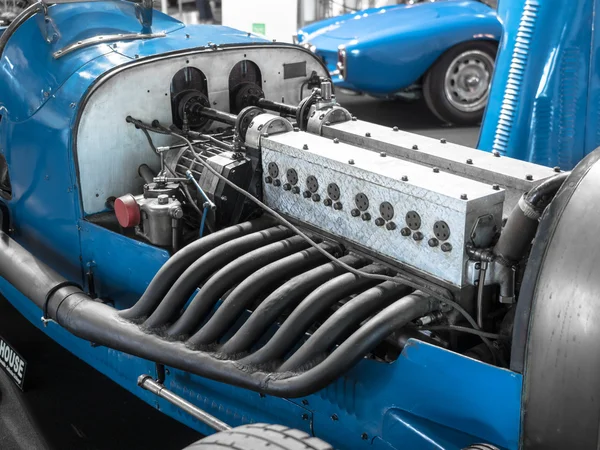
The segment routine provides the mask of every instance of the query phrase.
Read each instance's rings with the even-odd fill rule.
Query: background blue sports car
[[[343,88],[376,96],[423,96],[432,112],[445,122],[463,125],[479,123],[487,103],[489,88],[502,27],[493,8],[495,1],[461,0],[439,0],[441,1],[369,9],[314,23],[298,31],[298,43],[311,50],[323,58],[336,85]]]

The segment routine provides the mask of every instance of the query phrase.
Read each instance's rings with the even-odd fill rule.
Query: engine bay
[[[77,155],[83,202],[87,220],[175,255],[190,243],[245,227],[249,229],[221,240],[151,302],[142,300],[123,316],[141,322],[143,329],[185,342],[187,346],[279,372],[295,372],[328,359],[333,349],[353,348],[352,361],[365,357],[393,362],[411,337],[503,367],[509,362],[514,306],[539,216],[564,177],[555,170],[475,150],[360,121],[337,102],[330,82],[318,61],[293,47],[263,53],[259,48],[217,49],[157,59],[114,72],[88,94],[77,131]]]

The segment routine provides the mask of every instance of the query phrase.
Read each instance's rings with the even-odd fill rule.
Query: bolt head
[[[333,414],[332,413],[331,418],[334,421],[338,421],[339,419],[339,418],[337,414]]]
[[[492,153],[494,157],[499,157],[501,156],[499,151],[495,150]]]
[[[466,162],[467,164],[471,165],[473,164],[473,160],[471,159],[467,159]]]
[[[286,191],[290,191],[291,189],[292,188],[290,183],[286,183],[283,185],[283,189]]]
[[[468,198],[467,194],[461,194],[460,199],[463,200],[468,200]]]
[[[439,243],[438,239],[434,238],[430,238],[428,242],[428,245],[431,247],[436,247],[440,244]]]
[[[423,233],[417,231],[413,233],[413,239],[416,241],[420,241],[424,239]]]
[[[341,202],[335,202],[333,206],[334,210],[340,211],[341,209],[342,211],[343,206]]]
[[[533,180],[533,176],[531,174],[527,174],[526,176],[526,180],[531,181]]]
[[[491,187],[495,190],[500,190],[500,186],[497,184],[495,184]]]
[[[321,199],[320,195],[316,193],[312,195],[312,200],[315,202],[319,202]]]
[[[399,131],[399,129],[396,125],[395,127],[394,125],[393,130],[395,132]]]
[[[326,121],[325,124],[326,126],[330,126],[331,124],[331,122],[330,121]]]
[[[300,188],[297,186],[293,186],[291,192],[294,194],[299,194],[300,192]]]
[[[440,143],[445,144],[447,143],[447,140],[445,138],[441,138],[443,139],[440,139]]]
[[[410,228],[406,227],[405,227],[401,229],[401,235],[405,237],[406,237],[410,236],[412,232],[411,232]]]
[[[369,221],[371,220],[371,216],[370,214],[365,212],[366,213],[363,213],[361,217],[363,221]]]
[[[353,121],[357,121],[357,117],[356,116],[352,116],[351,119]]]
[[[333,203],[333,202],[330,198],[326,198],[323,202],[325,206],[331,207]]]
[[[169,199],[168,195],[164,194],[162,194],[157,197],[158,201],[158,204],[163,205],[168,204],[169,200]]]
[[[375,220],[375,224],[380,227],[385,225],[385,221],[384,219],[380,217]]]
[[[303,150],[308,150],[309,148],[307,144],[304,144],[303,146]]]
[[[418,150],[419,148],[419,146],[415,144],[415,145],[412,146],[413,151],[414,150]]]
[[[277,187],[281,186],[281,181],[279,179],[275,179],[273,182],[273,184],[276,188]]]
[[[353,165],[355,164],[355,161],[353,159],[349,159],[351,160],[348,160],[348,164]]]
[[[434,166],[433,171],[434,173],[438,173],[440,172],[439,168],[435,167]]]
[[[360,216],[360,211],[357,209],[355,208],[351,210],[351,214],[353,217],[357,217]]]
[[[366,132],[365,135],[367,137],[371,137],[371,133],[370,132]]]
[[[303,192],[303,197],[306,198],[310,198],[312,197],[312,193],[308,190]]]
[[[293,130],[294,132],[298,132],[301,130],[297,127],[294,127]]]
[[[451,244],[446,242],[447,243],[442,244],[441,249],[444,252],[448,252],[452,251],[452,246]]]
[[[406,176],[402,176],[401,180],[405,182],[409,181],[408,180],[408,177]]]
[[[334,138],[333,141],[334,144],[339,144],[339,142],[340,142],[338,138]]]
[[[553,168],[554,172],[559,173],[561,172],[561,168],[558,166],[557,166]]]
[[[362,433],[361,435],[361,439],[364,440],[368,440],[368,434],[366,433]]]
[[[270,184],[274,181],[273,180],[271,176],[267,176],[266,178],[265,176],[265,183]]]
[[[388,222],[386,225],[386,229],[390,231],[392,231],[396,229],[397,227],[395,223],[393,222]]]

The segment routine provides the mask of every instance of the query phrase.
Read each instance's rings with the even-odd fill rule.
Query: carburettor
[[[181,241],[183,211],[181,203],[176,196],[179,187],[178,183],[169,183],[159,182],[146,184],[144,188],[144,194],[136,196],[127,194],[116,199],[114,205],[115,213],[120,225],[124,228],[134,228],[136,234],[156,246],[178,248]]]

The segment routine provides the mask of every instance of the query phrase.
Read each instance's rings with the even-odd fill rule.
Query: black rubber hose
[[[143,179],[148,184],[153,182],[155,175],[152,170],[148,165],[144,164],[143,164],[138,167],[138,173]]]
[[[219,270],[205,283],[200,291],[192,300],[181,317],[167,330],[167,334],[172,337],[178,337],[188,335],[202,323],[217,303],[221,296],[233,286],[258,269],[264,266],[308,247],[308,243],[301,236],[295,236],[288,239],[270,244],[239,257]]]
[[[309,294],[292,312],[286,319],[270,340],[263,347],[239,361],[249,365],[256,365],[281,359],[293,348],[309,329],[313,323],[337,302],[347,297],[379,284],[379,281],[357,276],[351,273],[345,273],[325,283]],[[366,273],[386,273],[387,269],[383,265],[373,264],[360,269]]]
[[[570,176],[571,172],[565,172],[554,176],[541,183],[529,191],[525,196],[526,201],[535,206],[541,212],[558,192],[568,177]]]
[[[247,253],[275,242],[282,240],[291,236],[292,232],[285,227],[277,226],[231,240],[211,250],[199,258],[181,275],[149,318],[145,321],[144,326],[150,329],[160,327],[172,322],[177,316],[196,289],[203,284],[210,275],[235,259]]]
[[[328,351],[341,339],[355,327],[372,315],[392,302],[407,295],[412,289],[406,286],[398,285],[391,282],[385,282],[366,291],[350,300],[340,308],[322,324],[310,338],[281,365],[278,371],[282,372],[295,370],[307,364],[320,355]]]
[[[274,284],[297,274],[311,269],[325,261],[325,257],[314,248],[309,248],[272,263],[260,269],[239,284],[222,303],[206,324],[188,340],[188,344],[194,346],[206,345],[217,341],[231,328],[243,312],[251,307],[259,295]],[[319,245],[328,251],[341,253],[341,249],[337,244],[323,243]]]
[[[154,310],[180,275],[196,260],[205,253],[228,241],[266,228],[275,225],[277,221],[266,215],[260,218],[221,230],[187,245],[169,259],[156,274],[142,296],[134,306],[118,313],[124,318],[131,320],[149,316]]]
[[[66,281],[60,275],[32,255],[4,233],[0,232],[0,275],[25,296],[29,298],[41,309],[48,300],[48,317],[55,320],[65,329],[78,337],[103,346],[216,381],[283,398],[298,398],[318,392],[346,372],[387,336],[405,324],[411,317],[425,315],[433,309],[435,302],[423,296],[411,303],[397,302],[370,320],[341,345],[323,362],[300,375],[286,374],[274,378],[271,372],[249,371],[248,367],[235,361],[219,359],[213,355],[188,348],[185,343],[165,340],[157,335],[144,332],[138,325],[122,319],[117,310],[99,301],[92,300],[78,288],[69,286],[54,291],[54,287]]]
[[[237,332],[219,349],[221,353],[229,355],[237,354],[248,350],[268,329],[285,310],[295,306],[314,289],[325,282],[345,272],[345,269],[332,262],[315,268],[288,281],[267,297],[256,309]],[[364,258],[354,255],[347,255],[339,259],[353,267],[360,267],[366,263]]]

